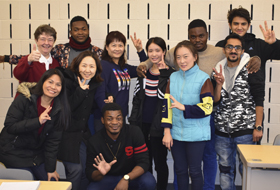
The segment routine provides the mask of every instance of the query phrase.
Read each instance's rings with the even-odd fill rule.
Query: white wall
[[[139,64],[137,55],[129,36],[132,32],[137,32],[137,36],[141,38],[144,45],[149,37],[159,36],[164,38],[169,46],[173,47],[180,41],[186,39],[188,34],[187,27],[190,21],[197,18],[203,19],[210,27],[210,38],[209,43],[213,45],[220,40],[225,38],[229,32],[226,16],[230,7],[235,8],[241,5],[252,13],[252,32],[258,37],[263,39],[262,33],[259,29],[258,25],[263,23],[264,19],[268,21],[269,26],[273,26],[276,36],[280,37],[280,1],[276,0],[249,0],[245,1],[237,0],[192,0],[188,1],[178,0],[98,0],[84,1],[86,0],[62,0],[58,1],[52,0],[0,0],[0,54],[28,54],[30,51],[30,47],[34,42],[33,34],[38,25],[43,24],[49,24],[57,30],[58,34],[57,43],[66,43],[68,40],[68,25],[71,18],[77,15],[83,16],[87,19],[90,26],[90,36],[93,44],[103,48],[108,25],[110,31],[115,30],[121,31],[128,38],[129,63],[135,65]],[[272,143],[274,138],[280,131],[279,125],[280,121],[280,99],[277,97],[280,92],[280,80],[278,76],[280,69],[280,65],[277,61],[267,62],[266,77],[265,115],[265,130],[263,139],[263,143]],[[3,126],[6,112],[16,92],[17,80],[12,77],[12,70],[14,66],[4,63],[2,68],[0,64],[0,130]]]

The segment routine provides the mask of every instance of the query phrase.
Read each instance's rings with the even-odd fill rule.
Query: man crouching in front
[[[86,175],[92,181],[88,187],[88,190],[126,190],[130,189],[145,190],[154,190],[156,185],[155,179],[151,173],[147,171],[149,167],[149,159],[148,150],[145,143],[144,137],[139,127],[127,125],[123,125],[123,120],[122,109],[117,103],[108,103],[103,107],[102,112],[103,118],[102,116],[101,120],[105,127],[89,139],[87,150]]]

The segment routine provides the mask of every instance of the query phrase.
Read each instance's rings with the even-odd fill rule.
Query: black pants
[[[162,143],[162,137],[156,137],[150,136],[150,130],[151,124],[149,123],[142,123],[142,129],[145,139],[145,141],[149,151],[150,162],[150,166],[149,170],[152,174],[152,160],[154,160],[155,165],[155,169],[157,173],[157,190],[166,190],[168,182],[168,175],[169,173],[167,164],[166,159],[167,161],[167,149]]]

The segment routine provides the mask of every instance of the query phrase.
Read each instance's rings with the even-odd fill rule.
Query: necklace
[[[106,144],[107,146],[113,156],[113,160],[117,160],[117,155],[119,151],[121,143],[120,141],[116,154],[114,155],[111,149],[108,144],[107,142]]]

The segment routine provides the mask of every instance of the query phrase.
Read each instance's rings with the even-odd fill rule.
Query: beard
[[[237,57],[236,59],[231,59],[228,55],[227,60],[231,62],[236,62],[240,59],[238,57],[237,54],[233,53],[229,55],[236,55]]]

